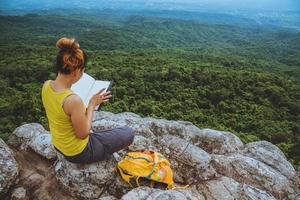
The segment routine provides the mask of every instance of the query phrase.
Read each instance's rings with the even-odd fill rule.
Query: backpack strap
[[[188,185],[184,185],[186,186],[179,186],[177,187],[173,186],[169,189],[173,189],[171,190],[176,189],[186,189],[190,186]]]
[[[157,154],[158,153],[154,152],[154,163],[152,168],[151,171],[148,176],[145,177],[149,179],[150,179],[155,170],[156,166],[157,166],[158,160]]]

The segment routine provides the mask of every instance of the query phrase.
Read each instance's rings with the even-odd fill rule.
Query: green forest
[[[260,140],[268,140],[283,150],[290,161],[299,169],[300,159],[300,32],[266,27],[246,27],[167,18],[132,15],[127,16],[94,14],[82,16],[76,14],[62,15],[48,13],[48,14],[29,14],[21,16],[0,16],[0,137],[5,141],[15,128],[25,123],[36,122],[40,123],[48,129],[47,119],[42,105],[40,93],[43,82],[49,79],[55,79],[54,62],[58,50],[54,46],[59,37],[75,37],[88,56],[87,73],[100,80],[114,80],[112,99],[102,107],[102,110],[117,113],[127,111],[146,116],[176,120],[185,120],[191,122],[200,128],[209,128],[230,131],[240,137],[245,143]]]

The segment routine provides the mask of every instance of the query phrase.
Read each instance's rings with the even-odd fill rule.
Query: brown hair
[[[60,49],[56,59],[56,70],[61,73],[65,74],[69,74],[75,70],[78,69],[84,70],[82,69],[86,67],[87,59],[86,55],[84,52],[80,47],[79,43],[74,40],[76,39],[72,38],[68,38],[62,37],[64,38],[59,39],[56,44],[56,47]]]

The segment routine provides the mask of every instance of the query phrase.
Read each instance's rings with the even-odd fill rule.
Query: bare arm
[[[101,90],[91,98],[87,109],[86,112],[82,101],[80,97],[76,95],[72,95],[66,98],[63,108],[66,114],[68,114],[70,117],[77,137],[81,139],[85,139],[90,133],[90,131],[92,124],[93,112],[96,106],[104,102],[107,102],[112,95],[107,95],[111,92],[106,92],[100,93],[104,90]]]

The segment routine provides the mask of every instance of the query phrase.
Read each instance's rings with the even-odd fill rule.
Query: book
[[[102,89],[104,88],[106,92],[109,91],[111,91],[111,86],[112,88],[113,81],[108,81],[96,80],[91,76],[86,73],[83,73],[82,77],[75,83],[71,86],[71,90],[79,96],[82,100],[86,108],[88,107],[89,102],[93,95],[97,93]],[[94,109],[99,111],[103,103],[100,103],[102,104],[96,106]]]

